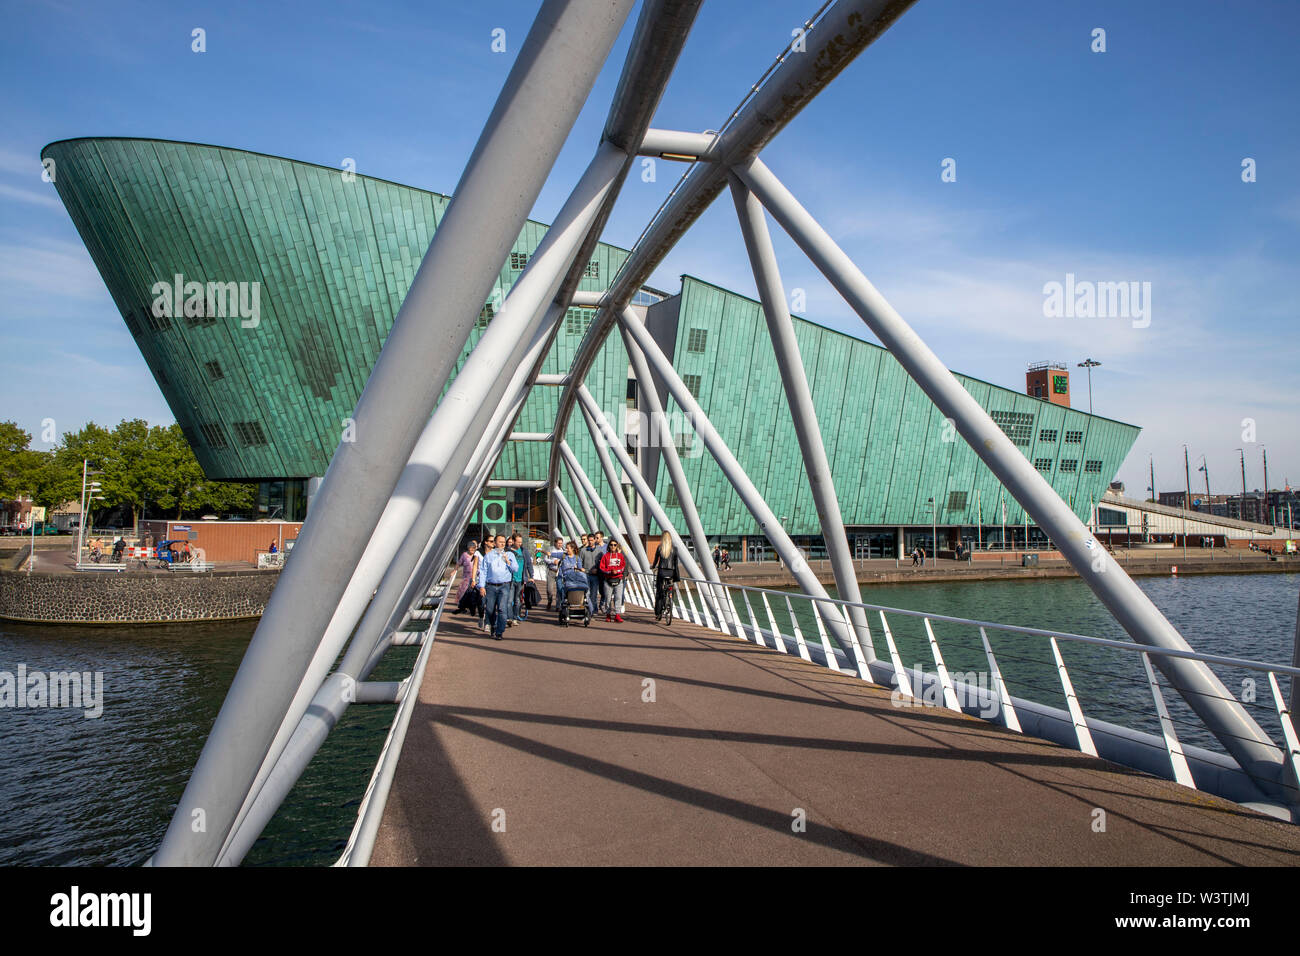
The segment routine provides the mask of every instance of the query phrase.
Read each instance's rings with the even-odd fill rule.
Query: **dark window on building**
[[[682,376],[683,382],[691,395],[698,399],[701,386],[701,376],[697,374],[688,374]]]
[[[1055,429],[1041,429],[1039,435],[1039,440],[1042,442],[1056,442],[1058,437],[1058,431]]]
[[[1076,459],[1062,459],[1059,466],[1059,470],[1064,473],[1076,473],[1078,463]]]
[[[691,457],[694,445],[694,437],[692,434],[674,435],[674,444],[679,456]]]
[[[637,454],[638,451],[636,438],[633,436],[627,438],[625,442],[625,449],[629,457],[634,464],[638,461]]]
[[[637,384],[635,379],[630,378],[627,380],[626,393],[626,407],[633,409],[637,408]]]
[[[700,353],[704,353],[707,340],[707,329],[702,329],[692,328],[689,332],[687,348],[687,352]]]
[[[959,512],[964,511],[967,507],[967,492],[961,491],[954,491],[949,494],[947,506],[947,510],[951,512]]]
[[[1102,473],[1103,462],[1100,460],[1087,460],[1085,463],[1085,473],[1099,474]]]
[[[267,439],[260,423],[255,421],[235,422],[233,425],[238,439],[244,447],[266,445]]]
[[[667,490],[664,504],[667,507],[680,507],[680,505],[676,490],[674,486],[670,485]]]
[[[224,373],[218,360],[213,360],[204,363],[204,367],[208,374],[211,380],[219,380],[224,378]]]
[[[1099,525],[1104,526],[1123,526],[1127,525],[1127,515],[1125,512],[1099,506],[1097,510],[1097,520]]]
[[[200,425],[200,430],[205,443],[211,448],[218,450],[228,448],[228,443],[224,431],[220,425],[215,423],[209,423]]]
[[[486,329],[489,322],[494,316],[495,312],[492,303],[488,302],[484,306],[477,319],[475,325],[479,329]]]
[[[528,263],[530,254],[521,252],[512,252],[510,255],[510,268],[515,271],[520,271],[524,270]]]
[[[991,411],[990,416],[1015,444],[1027,446],[1030,442],[1032,435],[1033,415],[1026,413],[1020,413],[1005,411]]]
[[[1043,398],[1043,386],[1040,384],[1035,384],[1033,393],[1034,397]]]
[[[1052,462],[1050,458],[1036,458],[1034,463],[1037,470],[1047,473],[1051,471]]]
[[[1083,439],[1083,432],[1080,430],[1066,430],[1064,439],[1065,443],[1078,444],[1082,443]]]
[[[188,328],[196,328],[202,326],[212,326],[217,324],[217,317],[213,314],[205,314],[197,316],[185,316],[184,319]]]
[[[172,325],[170,318],[163,316],[156,316],[151,308],[141,309],[146,324],[150,329],[156,333],[167,331],[171,329]]]
[[[584,278],[596,279],[600,279],[600,266],[599,262],[595,260],[590,260],[586,267],[584,273]]]

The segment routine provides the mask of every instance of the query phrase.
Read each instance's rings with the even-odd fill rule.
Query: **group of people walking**
[[[548,611],[565,600],[563,585],[566,571],[580,570],[586,582],[588,611],[594,616],[603,612],[607,621],[623,623],[625,575],[628,569],[627,558],[617,540],[605,543],[603,534],[597,531],[583,535],[581,542],[567,541],[557,534],[549,551],[537,550],[529,558],[523,535],[498,535],[484,542],[481,550],[477,540],[470,540],[458,560],[460,575],[455,612],[477,615],[481,629],[502,640],[506,629],[521,621],[528,605],[525,592],[544,567]],[[534,572],[534,559],[540,567]]]
[[[502,641],[506,629],[521,621],[529,604],[527,589],[534,586],[531,579],[545,577],[547,610],[566,604],[568,588],[585,586],[587,610],[593,617],[604,613],[606,622],[623,623],[625,578],[629,570],[628,559],[617,539],[606,542],[602,531],[583,534],[581,542],[554,536],[550,549],[536,548],[530,558],[523,534],[489,536],[482,544],[471,538],[458,559],[459,578],[455,612],[477,617],[480,628]],[[655,574],[655,618],[663,618],[674,584],[681,579],[678,558],[670,534],[664,533],[650,569]]]
[[[523,534],[497,535],[484,543],[481,551],[477,540],[469,541],[458,560],[460,579],[458,587],[456,613],[477,614],[481,630],[491,631],[496,639],[503,639],[506,628],[520,622],[525,609],[525,587],[531,583],[532,575],[525,572],[533,566],[526,554]]]
[[[553,549],[546,555],[548,610],[554,601],[564,602],[563,585],[567,571],[580,570],[585,575],[588,583],[587,599],[588,611],[594,616],[604,612],[606,621],[623,623],[624,597],[624,581],[628,568],[627,559],[620,544],[614,539],[606,543],[602,532],[584,533],[582,543],[571,541],[565,543],[561,536],[555,536]]]

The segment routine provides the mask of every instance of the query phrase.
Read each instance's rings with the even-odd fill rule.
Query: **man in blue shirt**
[[[508,627],[520,622],[520,613],[522,598],[522,588],[525,566],[531,567],[531,563],[526,561],[523,545],[523,536],[517,533],[510,538],[508,552],[516,558],[516,565],[514,569],[512,578],[510,614],[508,620]]]
[[[505,535],[497,535],[494,542],[494,550],[488,552],[480,563],[477,585],[484,600],[484,612],[496,640],[503,640],[510,607],[510,593],[517,561],[516,557],[505,550],[506,540]]]

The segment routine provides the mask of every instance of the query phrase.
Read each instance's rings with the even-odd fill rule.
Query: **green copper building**
[[[312,479],[322,475],[350,423],[349,417],[450,198],[354,173],[235,149],[185,143],[131,139],[77,139],[49,144],[41,158],[54,161],[55,186],[169,405],[210,478],[262,482],[261,512],[300,517]],[[1019,529],[1025,515],[885,349],[796,317],[799,342],[846,523],[859,556],[891,555],[941,528],[940,543],[1000,537],[1002,524]],[[643,289],[634,304],[646,307],[649,328],[788,531],[818,555],[818,524],[759,303],[686,275],[676,296]],[[1135,441],[1138,428],[960,375],[959,379],[1085,521]],[[724,477],[682,426],[676,439],[707,530],[738,554],[741,543],[762,549],[757,527]],[[637,421],[638,397],[621,338],[608,337],[586,383],[618,428]],[[462,363],[546,232],[546,225],[529,221],[521,232],[461,357]],[[510,442],[492,475],[500,481],[545,481],[550,446],[539,442]],[[636,460],[675,522],[682,517],[643,423],[627,425]],[[594,312],[570,309],[555,339],[542,372],[566,373]],[[554,429],[558,389],[534,387],[515,431],[548,432]],[[583,290],[604,290],[628,252],[601,242],[587,265]],[[494,489],[491,496],[508,498],[513,519],[538,521],[544,513],[544,489]],[[578,415],[565,436],[590,476],[601,475],[597,453]],[[671,421],[681,416],[671,398],[660,388]]]

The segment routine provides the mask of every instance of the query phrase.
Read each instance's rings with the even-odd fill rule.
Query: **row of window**
[[[1008,436],[1015,444],[1029,446],[1032,436],[1033,414],[995,410],[989,413],[991,418]]]
[[[512,271],[523,271],[530,260],[530,254],[523,252],[510,252],[510,267]],[[600,276],[600,264],[598,260],[590,260],[584,270],[584,277],[598,280]]]
[[[268,439],[260,423],[256,421],[234,422],[233,426],[238,441],[245,447],[263,446],[268,444]],[[206,423],[199,426],[204,443],[214,450],[222,450],[230,447],[225,431],[219,423]],[[182,432],[191,444],[195,444],[193,431],[183,427]]]
[[[1067,430],[1065,433],[1065,443],[1074,444],[1081,444],[1083,441],[1083,431],[1079,430]],[[1058,438],[1058,429],[1040,429],[1039,438],[1040,442],[1056,442]]]
[[[1059,463],[1059,471],[1063,473],[1076,473],[1078,468],[1078,459],[1062,459]],[[1084,464],[1084,473],[1101,474],[1103,469],[1103,462],[1099,460],[1086,460]],[[1052,458],[1036,458],[1034,463],[1036,468],[1042,472],[1050,472],[1052,467]]]

